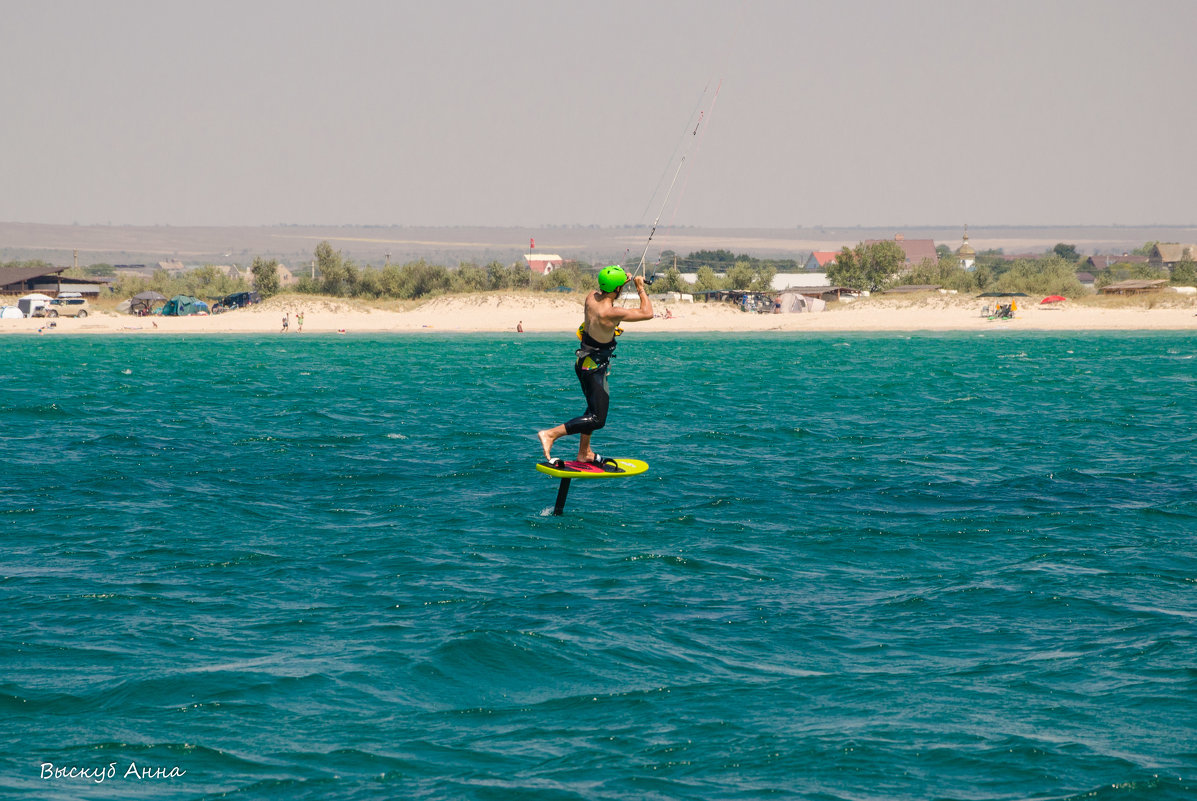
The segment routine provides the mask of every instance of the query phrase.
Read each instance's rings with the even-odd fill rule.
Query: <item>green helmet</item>
[[[598,284],[601,291],[605,293],[616,292],[629,280],[627,275],[622,267],[616,265],[612,265],[603,268],[598,275]]]

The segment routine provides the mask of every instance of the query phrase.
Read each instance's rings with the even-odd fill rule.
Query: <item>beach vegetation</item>
[[[1041,259],[1020,259],[1013,262],[1009,269],[998,275],[989,289],[1000,292],[1021,292],[1031,295],[1058,295],[1075,298],[1087,292],[1076,276],[1076,264],[1056,255],[1052,255]]]
[[[691,287],[682,276],[681,272],[677,267],[670,265],[656,280],[653,286],[653,292],[670,292],[687,293],[691,291]]]
[[[1171,284],[1175,286],[1197,286],[1197,263],[1190,259],[1185,259],[1175,264],[1172,269],[1171,276]]]
[[[388,264],[381,268],[359,265],[335,251],[326,240],[317,246],[315,255],[317,274],[315,278],[300,278],[295,288],[299,293],[377,299],[416,300],[443,294],[529,289],[539,291],[588,291],[598,287],[592,266],[577,262],[570,262],[545,274],[536,274],[519,262],[508,265],[495,260],[484,266],[462,261],[455,269],[420,259],[399,265]]]
[[[1099,289],[1120,281],[1136,279],[1144,280],[1169,279],[1169,274],[1167,268],[1146,263],[1119,262],[1109,265],[1098,273],[1095,277],[1095,286]]]
[[[986,291],[995,279],[995,273],[991,266],[987,264],[981,264],[974,267],[970,273],[978,291]]]
[[[510,264],[505,264],[493,259],[486,267],[488,288],[495,290],[518,289],[526,289],[530,287],[531,281],[531,272],[523,266],[516,263]]]
[[[214,266],[209,265],[175,275],[163,269],[157,269],[149,276],[132,274],[121,276],[113,285],[113,296],[120,298],[128,298],[145,291],[156,291],[169,298],[178,295],[187,295],[211,301],[220,299],[230,294],[250,290],[249,284],[244,278],[234,277]]]
[[[747,263],[755,270],[771,266],[775,272],[798,272],[804,270],[803,263],[793,259],[776,259],[755,257],[745,254],[736,255],[729,250],[698,250],[681,259],[672,251],[663,251],[658,265],[663,268],[675,262],[681,272],[696,272],[704,266],[709,267],[715,273],[725,273],[739,263]],[[727,285],[714,288],[721,289],[733,288]]]
[[[541,291],[589,291],[597,289],[597,279],[595,274],[583,270],[583,266],[574,261],[563,266],[541,275],[535,275],[532,280],[532,288]]]
[[[702,265],[696,269],[696,281],[694,287],[695,291],[703,292],[716,291],[724,288],[723,283],[719,278],[713,268],[707,265]]]
[[[278,271],[278,263],[276,259],[265,260],[260,257],[255,257],[249,270],[253,276],[253,282],[256,289],[263,297],[269,297],[278,293],[281,287]]]
[[[353,294],[352,290],[356,282],[356,270],[349,267],[339,251],[334,251],[328,241],[322,241],[317,246],[315,250],[316,269],[318,274],[319,290],[326,294],[337,296]]]
[[[391,294],[402,299],[413,299],[447,293],[452,288],[452,280],[447,269],[442,265],[431,264],[421,259],[401,265],[396,272],[392,284],[393,289]]]
[[[452,291],[466,293],[486,291],[490,289],[487,271],[482,267],[469,263],[461,263],[451,276],[450,281]]]
[[[920,285],[933,285],[961,292],[971,292],[978,289],[977,274],[964,269],[954,255],[949,253],[946,257],[941,257],[937,262],[927,259],[900,278],[902,283]]]

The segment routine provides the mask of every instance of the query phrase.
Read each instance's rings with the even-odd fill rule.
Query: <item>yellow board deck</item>
[[[596,466],[574,461],[566,461],[563,468],[556,468],[545,462],[536,463],[536,469],[541,472],[557,478],[577,479],[625,477],[640,474],[648,470],[649,466],[646,462],[639,460],[618,458],[614,460],[621,472],[607,472]]]

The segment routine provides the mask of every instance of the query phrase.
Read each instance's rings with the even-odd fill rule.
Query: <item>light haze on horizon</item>
[[[647,225],[661,212],[661,226],[733,227],[979,225],[1191,225],[1197,221],[1190,190],[1196,173],[1197,1],[1063,0],[856,2],[624,0],[591,3],[526,0],[211,2],[0,0],[6,36],[0,52],[0,221],[138,225],[346,224],[428,226]],[[697,136],[688,136],[699,109],[704,112]]]

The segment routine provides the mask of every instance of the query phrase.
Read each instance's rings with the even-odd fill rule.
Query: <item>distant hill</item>
[[[527,228],[280,225],[257,227],[85,226],[0,222],[0,261],[36,259],[69,266],[77,249],[80,264],[155,264],[160,261],[180,261],[190,266],[206,264],[247,264],[256,256],[275,258],[294,268],[310,263],[316,245],[323,240],[361,264],[401,263],[418,259],[453,266],[463,261],[485,264],[493,260],[509,263],[522,259],[534,237],[536,249],[591,263],[639,261],[650,230],[643,226],[612,227],[562,226]],[[648,253],[651,262],[666,248],[682,255],[705,249],[723,249],[760,257],[805,259],[811,250],[834,250],[869,239],[885,239],[901,233],[907,238],[930,238],[955,250],[960,244],[964,226],[900,226],[887,228],[843,227],[800,227],[785,229],[715,229],[679,228],[658,230]],[[1044,252],[1059,242],[1074,243],[1081,254],[1122,253],[1150,241],[1197,241],[1197,227],[1100,226],[1080,227],[1010,227],[969,224],[970,242],[978,251],[1002,247],[1007,253]]]

